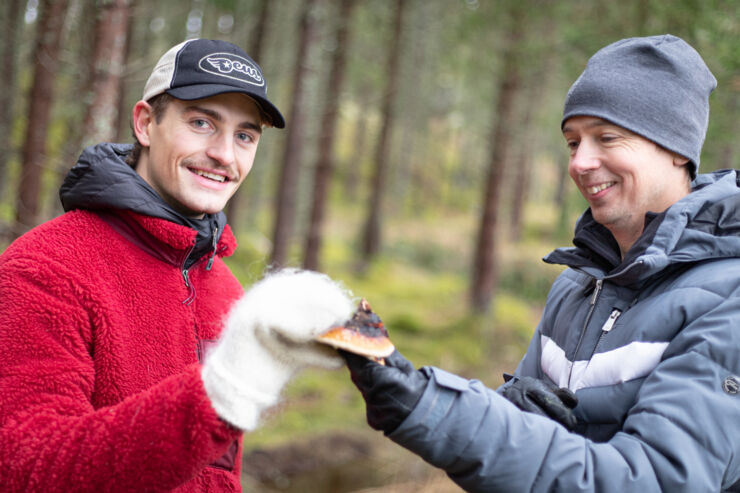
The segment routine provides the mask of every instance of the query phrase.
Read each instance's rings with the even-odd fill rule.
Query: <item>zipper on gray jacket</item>
[[[574,364],[579,350],[586,332],[589,323],[595,309],[595,305],[603,285],[603,279],[596,279],[595,285],[593,293],[589,302],[590,306],[574,353],[573,356],[573,361],[570,368],[568,379],[568,388],[570,386]]]
[[[621,314],[621,310],[614,308],[609,317],[602,327],[602,333],[608,333],[613,327],[617,319]]]
[[[602,326],[601,333],[588,362],[589,366],[593,357],[597,352],[604,338],[613,328],[617,320],[622,313],[623,312],[615,307],[608,318]]]
[[[597,279],[599,280],[596,280],[595,286],[590,302],[591,307],[591,311],[589,313],[588,318],[590,318],[594,306],[600,293],[603,284],[603,280],[601,279]]]

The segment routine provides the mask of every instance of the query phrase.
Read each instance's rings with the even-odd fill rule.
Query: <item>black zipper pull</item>
[[[189,273],[187,269],[183,269],[182,274],[186,288],[188,289],[188,296],[182,303],[186,305],[190,305],[195,298],[195,287],[191,283],[189,279]]]
[[[206,271],[210,271],[212,267],[216,255],[218,238],[218,226],[214,225],[212,237],[212,251],[206,266]]]

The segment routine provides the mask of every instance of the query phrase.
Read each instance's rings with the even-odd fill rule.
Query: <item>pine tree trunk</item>
[[[312,13],[316,0],[304,0],[299,32],[290,115],[288,119],[286,141],[284,145],[284,153],[276,198],[276,216],[273,234],[273,248],[271,258],[271,264],[274,269],[286,264],[294,225],[297,205],[298,181],[301,157],[303,153],[304,113],[304,99],[309,68],[307,57],[309,48],[315,37],[316,23]]]
[[[42,170],[44,166],[47,136],[53,100],[53,86],[58,65],[58,56],[60,49],[65,15],[68,5],[68,0],[41,0],[39,6],[41,12],[33,58],[34,62],[33,83],[30,93],[26,135],[22,156],[22,170],[18,190],[14,234],[18,236],[39,223],[39,200]]]
[[[67,135],[63,146],[62,155],[56,166],[56,185],[53,190],[58,191],[70,169],[80,155],[84,136],[84,124],[85,114],[93,96],[93,79],[95,43],[91,43],[90,39],[95,39],[95,33],[97,26],[96,12],[98,8],[95,0],[77,0],[79,12],[76,28],[78,32],[76,37],[70,39],[64,49],[69,53],[75,53],[74,69],[75,77],[75,92],[81,96],[75,111],[65,112],[64,116]],[[53,200],[50,204],[50,209],[49,213],[52,217],[63,213],[63,207],[60,200]],[[70,6],[70,12],[74,7]]]
[[[382,120],[375,156],[375,166],[371,186],[371,195],[364,227],[361,247],[362,256],[361,263],[365,266],[376,256],[380,249],[381,241],[382,203],[385,190],[385,176],[390,153],[390,138],[393,121],[393,105],[398,85],[400,57],[400,41],[403,23],[404,8],[407,2],[403,0],[398,0],[393,31],[390,42],[387,47],[388,51],[388,68],[387,83],[383,97]]]
[[[737,158],[739,147],[737,138],[731,138],[723,147],[719,154],[720,158],[716,166],[716,169],[737,167],[738,160]],[[736,90],[726,95],[729,100],[726,107],[730,115],[737,115],[740,108],[740,75],[736,80],[735,86]],[[740,133],[740,123],[737,118],[732,118],[729,127],[729,135],[736,136]]]
[[[498,209],[507,162],[509,154],[510,129],[513,119],[513,104],[519,83],[518,62],[516,51],[521,35],[521,21],[515,17],[510,24],[512,31],[508,38],[508,45],[504,55],[501,84],[498,93],[497,103],[493,113],[494,118],[491,155],[483,200],[483,212],[480,223],[473,263],[470,294],[471,309],[478,313],[486,313],[490,307],[498,278],[497,265],[496,232],[498,220]]]
[[[132,118],[132,107],[127,96],[130,80],[131,54],[134,48],[135,25],[134,20],[136,12],[136,0],[130,0],[130,7],[128,29],[126,36],[127,41],[123,55],[123,66],[124,70],[122,74],[118,93],[117,106],[117,121],[115,124],[115,142],[125,142],[132,137],[132,130],[131,126]],[[143,91],[143,87],[137,87],[137,90]]]
[[[346,163],[344,163],[344,177],[342,189],[342,195],[344,199],[353,203],[358,202],[358,191],[363,167],[367,160],[365,157],[365,152],[368,140],[368,127],[369,113],[364,111],[357,115],[352,136],[353,142],[352,146],[353,152],[353,157]],[[364,98],[360,100],[359,106],[364,107],[368,106]],[[360,89],[360,96],[368,93]]]
[[[87,110],[83,125],[83,147],[102,142],[109,142],[115,139],[118,119],[118,104],[122,77],[125,67],[126,48],[128,41],[128,28],[130,20],[130,0],[111,0],[100,5],[97,19],[95,41],[95,49],[93,57],[93,96]]]
[[[3,5],[3,27],[4,39],[1,58],[4,69],[1,76],[0,107],[0,147],[3,151],[0,155],[0,201],[2,201],[6,187],[5,183],[7,174],[8,164],[13,157],[11,137],[12,133],[12,123],[15,119],[15,109],[14,102],[16,98],[16,89],[18,38],[19,31],[18,27],[22,22],[21,13],[24,2],[20,0],[7,0]]]
[[[523,102],[524,110],[518,133],[520,137],[515,139],[518,150],[517,163],[514,168],[515,172],[513,189],[515,195],[511,198],[510,225],[511,241],[520,242],[523,235],[525,206],[529,198],[534,156],[540,145],[540,132],[536,132],[536,125],[532,122],[536,119],[536,108],[541,107],[539,95],[549,91],[553,74],[557,72],[560,59],[557,50],[547,50],[546,54],[537,51],[528,53],[527,58],[541,60],[545,58],[544,63],[539,63],[536,69],[525,78],[529,81],[523,91],[524,95]],[[548,21],[539,32],[538,36],[544,46],[552,46],[556,42],[555,35],[556,25]]]
[[[326,90],[326,101],[318,141],[318,154],[313,185],[313,199],[309,225],[306,236],[305,253],[303,268],[314,270],[320,270],[320,253],[326,204],[328,199],[330,181],[332,176],[334,165],[334,159],[333,154],[339,103],[343,87],[347,47],[349,40],[349,27],[354,0],[340,0],[341,7],[336,36],[336,46]]]
[[[269,0],[262,0],[259,9],[258,19],[255,27],[251,34],[250,41],[247,54],[260,65],[262,56],[263,49],[270,13],[270,5],[273,3]],[[245,187],[243,184],[231,198],[226,208],[226,213],[231,227],[235,232],[239,230],[240,225],[243,221],[245,206]]]
[[[510,237],[513,242],[520,242],[523,234],[524,211],[527,201],[529,193],[530,179],[532,164],[533,145],[520,145],[517,154],[517,162],[514,167],[514,172],[513,195],[511,199],[510,222]],[[531,135],[528,129],[530,128],[531,103],[527,103],[525,119],[522,123],[523,135]]]

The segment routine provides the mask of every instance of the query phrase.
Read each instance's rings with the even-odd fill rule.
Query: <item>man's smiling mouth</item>
[[[192,172],[200,176],[222,183],[229,180],[226,176],[198,169],[191,169]]]
[[[586,191],[590,194],[593,195],[612,186],[617,182],[608,182],[593,186],[586,187]]]

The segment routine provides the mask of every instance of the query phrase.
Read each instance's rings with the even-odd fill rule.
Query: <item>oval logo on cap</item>
[[[740,393],[740,379],[734,375],[730,375],[725,378],[722,385],[723,389],[726,393],[734,395]]]
[[[210,54],[201,58],[198,65],[204,71],[214,75],[231,79],[261,87],[264,85],[264,80],[260,71],[254,64],[242,57],[229,53],[222,52]]]

